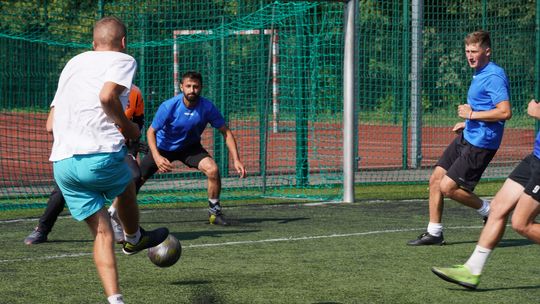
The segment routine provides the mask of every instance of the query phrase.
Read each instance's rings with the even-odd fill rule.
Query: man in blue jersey
[[[409,241],[408,245],[414,246],[429,245],[444,245],[442,218],[444,197],[450,198],[474,209],[484,218],[488,215],[490,207],[489,202],[481,199],[473,192],[483,173],[501,145],[505,121],[511,118],[512,114],[509,99],[509,82],[503,69],[489,60],[492,54],[490,36],[488,32],[480,30],[469,34],[465,38],[465,53],[469,66],[475,70],[469,89],[467,97],[467,104],[458,105],[458,116],[466,121],[455,124],[453,131],[459,134],[446,149],[437,163],[429,181],[429,221],[426,232],[422,234],[416,239]]]
[[[208,99],[201,96],[203,84],[201,73],[195,72],[187,72],[182,77],[180,88],[182,93],[162,103],[158,109],[151,125],[147,131],[147,139],[150,151],[142,160],[140,165],[141,173],[141,179],[137,186],[137,190],[156,172],[169,172],[173,169],[172,162],[179,160],[189,167],[198,169],[208,177],[209,223],[219,225],[227,226],[228,222],[224,219],[219,200],[221,189],[221,179],[219,170],[215,161],[201,145],[201,136],[208,123],[222,134],[233,161],[233,166],[241,178],[246,177],[246,170],[240,159],[235,138],[232,132],[226,124],[222,115],[213,103]]]
[[[451,267],[433,267],[431,271],[444,280],[475,290],[479,283],[482,271],[489,256],[501,239],[504,233],[508,217],[511,211],[515,210],[512,217],[512,227],[519,233],[540,245],[540,224],[534,221],[540,211],[540,132],[538,132],[534,145],[533,153],[525,157],[510,174],[492,201],[490,215],[473,252],[465,264]],[[527,113],[536,119],[540,119],[540,106],[536,100],[530,100]]]

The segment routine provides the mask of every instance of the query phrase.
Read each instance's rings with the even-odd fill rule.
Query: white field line
[[[247,245],[278,242],[290,242],[321,239],[331,238],[350,237],[372,235],[391,233],[396,233],[414,231],[420,231],[426,228],[422,228],[409,228],[399,229],[379,230],[363,232],[339,234],[335,234],[312,236],[290,237],[286,237],[257,240],[235,241],[228,242],[203,244],[195,244],[183,245],[183,248],[197,248],[216,247],[238,245]],[[92,255],[91,251],[86,253],[79,253],[55,255],[15,259],[8,259],[0,260],[0,263],[29,262],[36,261],[79,257]],[[479,229],[484,226],[456,226],[454,227],[445,227],[445,229]]]

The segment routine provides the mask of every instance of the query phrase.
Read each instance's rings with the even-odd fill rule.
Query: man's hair
[[[121,47],[122,38],[127,36],[127,29],[124,23],[119,19],[115,17],[109,16],[101,19],[96,22],[93,29],[93,38],[95,43],[100,46],[105,46],[115,48]]]
[[[484,49],[491,48],[491,41],[489,32],[483,30],[479,30],[468,34],[464,39],[465,45],[475,44],[478,43],[480,47]]]
[[[195,80],[199,82],[201,86],[203,85],[203,81],[202,76],[200,73],[193,71],[188,71],[182,75],[182,83],[183,83],[185,79],[190,79]]]

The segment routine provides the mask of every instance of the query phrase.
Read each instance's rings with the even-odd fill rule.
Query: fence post
[[[411,25],[412,29],[411,64],[411,168],[419,168],[421,164],[422,154],[421,150],[422,144],[421,106],[422,82],[422,67],[423,57],[422,50],[423,38],[422,34],[423,28],[423,0],[412,0],[412,16]]]
[[[343,107],[343,202],[349,203],[353,203],[355,199],[354,186],[354,169],[355,159],[353,142],[355,137],[354,123],[355,87],[355,71],[356,63],[354,60],[355,32],[357,0],[350,0],[346,3],[344,26],[345,24],[344,35],[344,39],[343,92],[344,103]]]

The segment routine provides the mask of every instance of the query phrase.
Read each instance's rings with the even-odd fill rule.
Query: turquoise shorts
[[[81,221],[87,218],[103,208],[106,201],[111,200],[122,193],[132,181],[132,174],[127,164],[124,159],[126,155],[127,151],[124,147],[121,151],[113,153],[103,153],[83,155],[74,155],[73,157],[54,162],[53,166],[55,179],[62,192],[68,207],[73,217],[77,220]]]

